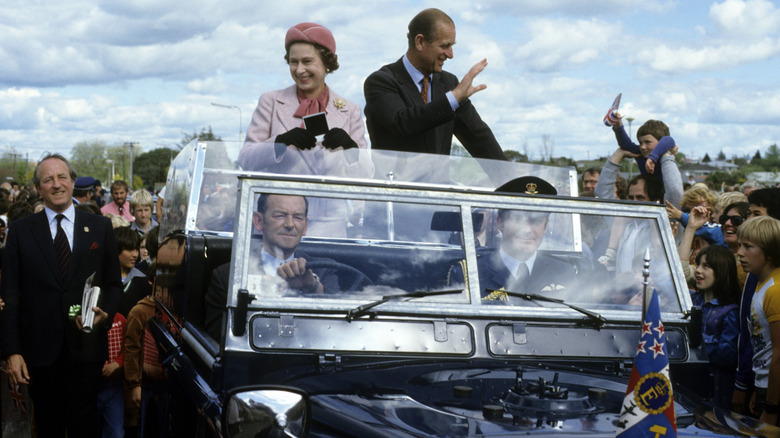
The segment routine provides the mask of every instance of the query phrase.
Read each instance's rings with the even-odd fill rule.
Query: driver
[[[340,290],[335,268],[307,268],[307,263],[328,259],[312,258],[297,250],[302,238],[306,233],[308,222],[308,200],[303,196],[263,194],[258,199],[257,210],[253,215],[252,221],[255,229],[263,234],[263,244],[258,256],[253,253],[251,258],[259,265],[258,270],[267,275],[274,275],[284,280],[289,288],[312,294],[334,293]],[[230,267],[229,262],[214,269],[205,299],[206,304],[205,321],[207,331],[216,339],[220,338],[226,306]]]
[[[550,213],[502,209],[498,211],[497,226],[501,234],[501,244],[499,249],[478,258],[478,273],[482,299],[484,304],[493,304],[498,301],[508,304],[515,300],[505,291],[524,293],[555,292],[570,288],[576,282],[576,276],[573,266],[538,250],[546,233]],[[557,195],[556,189],[546,181],[538,177],[526,176],[512,180],[495,190],[498,192],[510,192],[528,195]],[[451,271],[451,279],[463,281],[462,264],[454,265]]]
[[[277,275],[287,282],[289,288],[301,290],[306,293],[331,293],[339,290],[338,280],[333,269],[316,269],[317,272],[306,268],[307,260],[315,260],[296,250],[308,227],[308,201],[304,196],[272,195],[263,194],[258,199],[257,210],[253,215],[253,225],[256,230],[263,233],[263,245],[260,257],[262,270],[266,274]]]
[[[502,236],[499,250],[478,259],[478,267],[480,286],[483,291],[483,301],[499,300],[504,301],[511,300],[503,290],[532,293],[564,290],[571,287],[576,279],[574,268],[569,264],[538,250],[546,233],[549,219],[549,213],[527,211],[507,210],[502,209],[498,211],[497,226]],[[534,195],[557,195],[556,189],[546,181],[540,178],[528,176],[515,179],[496,190]],[[485,289],[493,289],[495,292],[486,292]]]

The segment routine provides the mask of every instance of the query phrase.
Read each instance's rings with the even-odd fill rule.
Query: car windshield
[[[193,172],[181,162],[166,190],[174,189],[166,223],[194,232],[227,234],[233,237],[233,257],[228,304],[235,303],[239,288],[259,298],[251,305],[259,308],[325,310],[346,315],[351,309],[394,295],[417,294],[412,297],[388,300],[372,307],[371,312],[438,314],[524,315],[539,316],[565,313],[573,318],[586,318],[555,300],[613,317],[635,320],[642,304],[644,257],[649,254],[647,289],[660,292],[662,310],[682,319],[682,310],[690,307],[665,210],[658,206],[609,202],[571,196],[576,194],[576,174],[573,169],[485,160],[372,151],[366,167],[351,179],[342,171],[335,174],[274,175],[256,170],[247,171],[235,165],[236,145],[214,142],[189,145],[191,158],[204,164]],[[495,187],[521,175],[541,176],[556,187],[560,196],[551,197],[494,193]],[[320,289],[287,282],[276,272],[279,262],[302,258],[324,286]],[[527,300],[516,293],[542,295],[554,300]],[[617,255],[612,259],[604,258],[611,241]],[[201,187],[188,195],[186,187]],[[427,291],[451,291],[446,293],[423,294]]]
[[[165,216],[162,222],[161,236],[175,230],[193,230],[232,234],[236,208],[236,193],[239,175],[269,173],[280,175],[314,175],[333,178],[349,178],[387,183],[404,182],[416,184],[474,188],[492,190],[517,177],[528,175],[538,176],[553,184],[561,195],[576,195],[576,171],[571,167],[567,168],[459,157],[377,150],[349,150],[351,163],[344,166],[317,166],[327,151],[320,148],[308,151],[298,151],[301,157],[294,163],[279,162],[261,163],[250,168],[241,168],[238,164],[238,157],[243,144],[235,142],[203,142],[193,141],[183,148],[171,164],[165,196]]]

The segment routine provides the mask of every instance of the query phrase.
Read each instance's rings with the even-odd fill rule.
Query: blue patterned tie
[[[61,277],[64,279],[68,272],[68,268],[71,255],[71,251],[66,234],[61,225],[62,220],[65,216],[61,214],[56,215],[57,223],[57,232],[54,241],[55,252],[57,257]]]

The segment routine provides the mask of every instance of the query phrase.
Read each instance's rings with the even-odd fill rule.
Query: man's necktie
[[[516,274],[516,278],[515,287],[514,291],[519,292],[525,292],[525,287],[529,277],[529,271],[528,267],[526,263],[520,263],[517,270]]]
[[[427,104],[428,102],[429,80],[429,76],[424,76],[422,80],[422,85],[421,96],[424,103]]]
[[[71,255],[71,251],[67,237],[64,230],[61,225],[62,220],[65,216],[61,214],[56,215],[57,223],[57,230],[54,241],[54,245],[59,267],[60,273],[63,279],[66,277],[68,270],[69,263]]]

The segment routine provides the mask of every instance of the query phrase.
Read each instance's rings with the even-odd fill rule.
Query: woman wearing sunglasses
[[[739,247],[737,235],[737,230],[748,217],[750,204],[746,202],[737,202],[729,205],[724,209],[724,213],[718,219],[724,238],[724,242],[734,254],[736,259],[736,253]],[[739,286],[741,290],[744,285],[747,274],[742,269],[737,258],[737,271]]]

